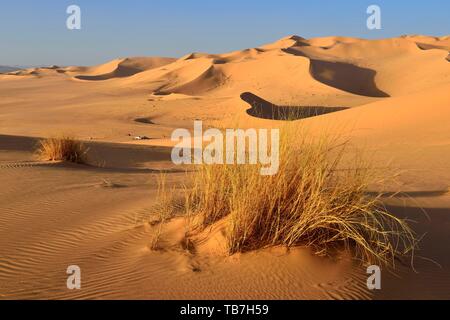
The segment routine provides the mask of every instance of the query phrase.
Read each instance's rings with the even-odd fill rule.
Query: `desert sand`
[[[15,71],[0,76],[0,299],[119,299],[333,299],[450,298],[450,58],[450,38],[413,35],[380,40],[333,37],[308,39],[292,36],[255,48],[222,54],[192,53],[178,59],[158,57],[122,58],[95,67],[55,66]],[[380,168],[398,169],[401,173],[396,182],[382,191],[403,193],[385,199],[386,206],[396,215],[414,220],[412,227],[423,237],[413,265],[408,261],[398,261],[395,273],[383,272],[382,291],[369,291],[366,286],[366,270],[354,264],[348,256],[335,260],[313,255],[308,248],[272,248],[230,256],[226,255],[220,230],[212,230],[190,250],[182,245],[186,224],[184,217],[173,218],[163,227],[159,250],[151,250],[150,244],[157,227],[152,223],[157,213],[158,174],[165,172],[174,196],[179,196],[187,174],[170,162],[171,132],[178,128],[192,128],[194,120],[200,119],[210,126],[275,127],[282,121],[271,112],[273,104],[288,111],[303,106],[314,106],[311,116],[294,120],[314,132],[334,132],[349,138],[356,148],[363,148]],[[38,138],[63,134],[75,135],[89,146],[89,165],[41,162],[33,154]],[[82,268],[82,290],[72,291],[66,289],[66,267],[75,264]],[[134,136],[148,136],[151,140],[133,141]]]

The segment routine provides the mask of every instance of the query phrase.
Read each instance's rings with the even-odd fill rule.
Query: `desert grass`
[[[36,152],[39,158],[44,161],[65,161],[77,163],[86,163],[86,157],[88,150],[81,141],[79,141],[69,136],[63,136],[59,137],[55,137],[39,140],[38,147]]]
[[[157,251],[161,250],[161,239],[163,232],[164,224],[174,216],[176,210],[175,205],[175,201],[174,194],[175,190],[167,190],[167,178],[166,174],[162,173],[155,176],[158,184],[157,197],[157,205],[154,210],[155,210],[155,217],[150,223],[154,228],[154,232],[151,237],[149,247],[153,251]]]
[[[348,250],[363,264],[379,264],[395,266],[395,257],[413,253],[416,246],[415,236],[406,221],[399,219],[385,209],[381,201],[381,196],[368,196],[369,186],[377,182],[377,173],[357,155],[349,158],[348,143],[326,136],[318,138],[311,138],[304,132],[291,125],[282,128],[280,146],[280,168],[278,174],[273,176],[261,176],[259,165],[200,165],[194,173],[193,185],[186,189],[186,203],[187,213],[196,217],[196,228],[202,230],[221,220],[226,219],[227,229],[226,234],[228,252],[232,254],[272,246],[282,245],[287,247],[302,246],[311,247],[316,253],[331,256],[342,250]]]
[[[163,229],[163,225],[164,221],[162,221],[162,222],[158,224],[153,235],[150,238],[149,249],[153,251],[157,251],[161,250],[160,242],[162,234]]]

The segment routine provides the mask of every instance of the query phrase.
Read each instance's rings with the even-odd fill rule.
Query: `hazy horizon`
[[[410,3],[406,1],[349,1],[340,4],[329,0],[317,2],[284,0],[276,3],[260,3],[253,0],[242,3],[232,0],[225,4],[202,1],[187,3],[180,1],[124,1],[105,4],[100,1],[61,1],[56,4],[50,0],[44,0],[37,3],[27,0],[20,0],[3,4],[0,13],[0,36],[2,40],[0,62],[1,66],[82,65],[93,65],[120,57],[139,56],[156,56],[179,57],[191,52],[219,53],[259,46],[293,34],[307,38],[337,35],[372,39],[394,37],[406,34],[423,34],[435,36],[449,35],[450,22],[447,16],[450,9],[450,3],[443,0],[432,0],[425,3]],[[372,4],[380,5],[382,12],[382,30],[368,30],[366,26],[366,8]],[[70,30],[66,29],[67,7],[72,4],[80,5],[82,12],[82,30]],[[417,19],[422,15],[425,19]]]

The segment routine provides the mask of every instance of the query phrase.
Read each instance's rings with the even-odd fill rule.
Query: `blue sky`
[[[0,4],[0,65],[92,65],[119,57],[148,55],[178,57],[193,51],[218,53],[258,46],[292,34],[308,37],[339,35],[373,38],[391,37],[406,34],[450,35],[450,0],[411,1],[401,0],[349,0],[345,1],[327,0],[281,0],[275,1],[253,0],[230,0],[224,1],[202,0],[41,0],[2,0]],[[382,8],[382,30],[369,31],[366,27],[366,8],[373,3]],[[80,5],[82,12],[82,30],[71,31],[66,28],[66,8],[72,4]]]

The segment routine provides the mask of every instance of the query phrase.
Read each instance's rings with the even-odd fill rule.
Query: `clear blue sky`
[[[280,0],[276,1],[256,0],[88,0],[2,0],[0,4],[0,65],[47,65],[51,64],[68,65],[89,65],[103,62],[118,57],[148,55],[177,57],[195,51],[217,53],[252,47],[271,42],[288,35],[295,34],[305,37],[340,35],[370,38],[381,38],[409,34],[450,35],[450,0],[411,1],[401,0],[349,0],[345,1],[329,0]],[[80,5],[82,12],[82,30],[72,32],[66,28],[66,8],[72,4]],[[366,28],[366,10],[369,4],[378,4],[382,10],[382,30],[370,31]]]

